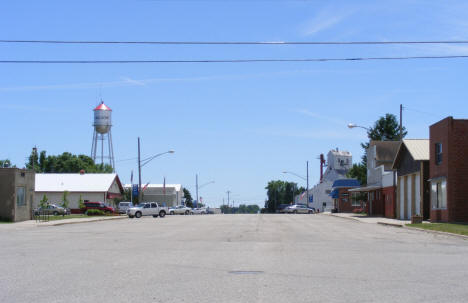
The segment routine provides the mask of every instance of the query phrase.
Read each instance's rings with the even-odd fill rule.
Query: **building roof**
[[[71,173],[38,173],[35,177],[35,192],[61,192],[65,191],[74,192],[107,192],[115,181],[116,181],[121,192],[123,192],[123,188],[117,174],[113,173],[91,173],[87,174]]]
[[[393,169],[396,169],[403,151],[405,148],[409,152],[414,161],[430,161],[430,139],[404,139],[402,143],[399,147],[399,149],[395,157],[393,164]]]
[[[182,189],[182,185],[180,184],[166,184],[165,187],[168,188],[173,188],[177,191],[179,191]],[[147,188],[161,188],[161,189],[165,186],[162,184],[148,184]],[[131,184],[125,184],[124,187],[127,188],[131,188]],[[142,188],[146,186],[146,184],[141,184]]]
[[[375,145],[376,147],[376,160],[380,162],[384,162],[393,163],[395,157],[398,151],[400,145],[400,141],[376,141],[372,140],[374,141],[370,141],[370,147]]]
[[[349,187],[358,187],[361,185],[359,181],[360,180],[354,179],[337,179],[339,180],[335,180],[332,186],[332,188]]]
[[[99,110],[103,110],[112,111],[109,107],[105,105],[103,101],[101,101],[101,103],[93,110],[95,111]]]
[[[430,140],[428,139],[404,139],[403,142],[407,148],[414,160],[418,161],[421,160],[429,160],[430,158]]]

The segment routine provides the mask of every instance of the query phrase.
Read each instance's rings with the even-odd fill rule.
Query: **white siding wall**
[[[421,200],[420,191],[420,175],[418,174],[416,175],[415,176],[415,214],[422,214],[420,207]]]
[[[73,192],[74,193],[69,193],[68,197],[69,203],[69,208],[77,208],[79,207],[78,203],[80,195],[81,194],[83,201],[86,200],[97,202],[97,201],[101,202],[105,202],[105,193],[77,193]],[[61,206],[63,193],[59,192],[36,192],[35,194],[33,206],[35,208],[38,206],[39,202],[43,197],[45,193],[49,203],[57,204]]]
[[[406,187],[407,185],[407,213],[408,217],[404,219],[406,219],[411,218],[412,212],[411,213],[412,207],[412,202],[411,204],[412,198],[412,194],[411,190],[412,186],[411,185],[412,179],[412,175],[409,175],[407,178]]]
[[[404,213],[404,190],[405,186],[404,177],[400,177],[399,197],[399,202],[398,200],[400,210],[399,219],[403,219],[405,218]]]

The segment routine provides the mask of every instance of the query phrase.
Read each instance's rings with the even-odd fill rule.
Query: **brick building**
[[[364,209],[364,201],[354,198],[357,196],[356,193],[350,193],[348,189],[356,188],[360,186],[360,182],[355,179],[339,179],[334,181],[330,195],[333,199],[334,207],[338,212],[352,212],[356,209]]]
[[[453,119],[453,117],[448,117],[430,126],[430,158],[431,208],[430,216],[431,222],[468,222],[468,120],[464,119]]]

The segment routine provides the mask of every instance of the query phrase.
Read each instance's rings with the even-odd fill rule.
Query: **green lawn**
[[[432,230],[446,232],[463,235],[467,235],[468,237],[468,224],[464,224],[444,223],[423,223],[419,224],[408,224],[405,226],[419,228],[430,230]]]

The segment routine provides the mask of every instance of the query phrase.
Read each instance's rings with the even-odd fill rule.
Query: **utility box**
[[[32,170],[13,168],[0,168],[0,220],[15,222],[23,221],[32,219],[32,206],[35,190],[35,172]]]

